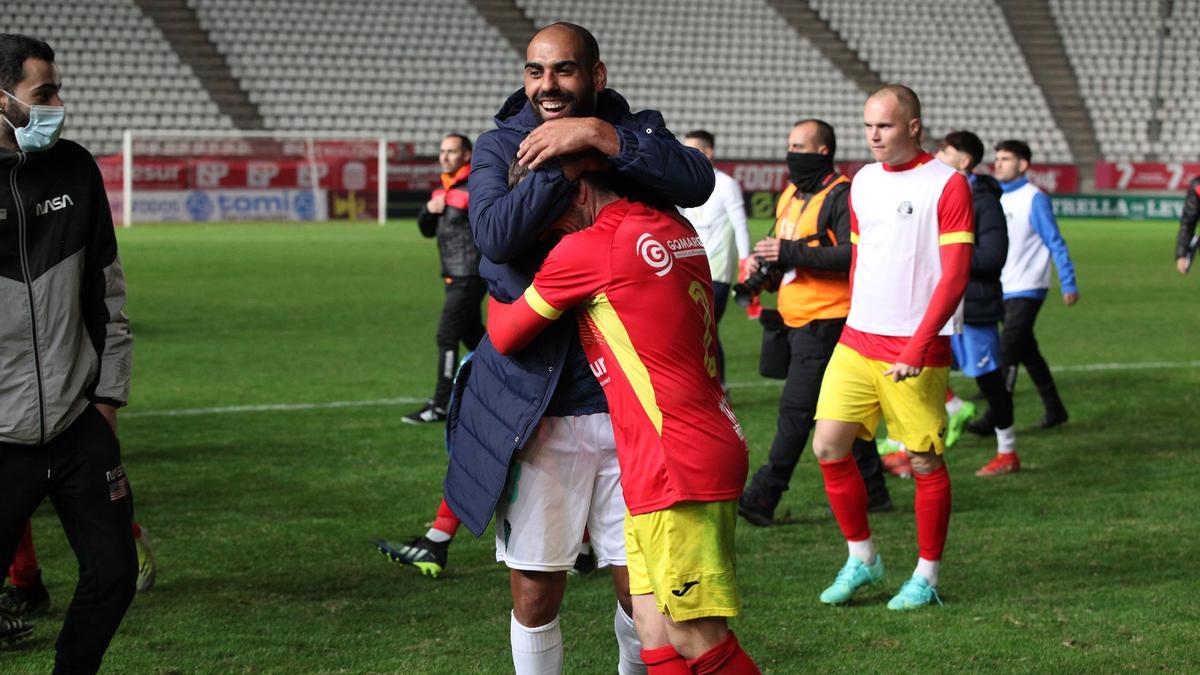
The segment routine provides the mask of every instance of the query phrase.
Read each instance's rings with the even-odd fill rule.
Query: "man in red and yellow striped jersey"
[[[974,233],[972,194],[965,177],[920,148],[922,126],[919,101],[910,88],[889,84],[870,96],[864,108],[864,123],[869,147],[878,162],[864,167],[853,179],[850,196],[852,253],[850,310],[843,333],[824,376],[817,408],[813,447],[820,464],[832,509],[849,546],[850,556],[833,584],[821,594],[822,603],[846,603],[858,588],[881,581],[885,569],[872,541],[867,515],[867,493],[850,453],[855,436],[870,439],[882,414],[891,437],[905,444],[916,482],[915,510],[920,554],[914,574],[888,604],[889,609],[913,609],[937,601],[938,570],[949,521],[951,498],[949,477],[942,459],[946,421],[944,402],[952,357],[949,337],[961,323],[961,301],[967,284]]]
[[[747,451],[741,428],[721,388],[716,352],[716,331],[709,265],[699,236],[682,216],[617,197],[601,177],[589,173],[579,183],[570,206],[555,227],[571,232],[554,247],[523,296],[511,305],[489,302],[488,334],[500,353],[514,353],[569,309],[575,308],[584,350],[607,399],[611,413],[627,511],[625,533],[634,616],[649,673],[701,672],[758,673],[725,622],[740,606],[734,575],[734,531],[739,497],[747,474]]]

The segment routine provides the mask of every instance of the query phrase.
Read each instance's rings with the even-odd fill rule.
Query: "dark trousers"
[[[714,302],[714,324],[719,324],[725,312],[731,288],[731,284],[713,281],[712,285]],[[723,385],[726,383],[725,371],[725,357],[719,334],[719,327],[717,330],[717,352],[720,380]]]
[[[49,496],[79,563],[79,580],[58,638],[55,673],[95,673],[109,644],[134,597],[138,565],[132,530],[132,495],[121,464],[119,445],[105,419],[90,405],[68,429],[46,444],[30,446],[0,443],[0,569],[7,569],[29,518],[45,497]]]
[[[1007,390],[1014,391],[1019,366],[1024,365],[1039,393],[1048,412],[1062,410],[1062,404],[1048,365],[1040,352],[1033,329],[1039,311],[1045,301],[1031,298],[1015,298],[1004,301],[1005,313],[1001,336],[1002,362]]]
[[[768,503],[773,509],[787,489],[792,475],[815,424],[814,415],[825,370],[845,324],[845,319],[816,320],[800,328],[789,328],[787,333],[790,349],[790,361],[780,404],[776,435],[771,445],[767,462],[756,472],[748,489]],[[856,438],[852,451],[866,484],[871,503],[879,503],[889,498],[877,447],[871,442]]]
[[[446,295],[437,329],[436,340],[439,353],[437,364],[437,383],[433,399],[433,404],[444,409],[448,405],[454,376],[458,360],[458,349],[460,344],[473,351],[486,332],[482,319],[481,303],[486,294],[486,285],[479,276],[462,277],[450,277],[445,287]]]
[[[1014,419],[1014,411],[1011,391],[1007,388],[1003,369],[990,372],[975,378],[977,385],[987,401],[989,406],[985,417],[995,429],[1004,429],[1012,426]]]

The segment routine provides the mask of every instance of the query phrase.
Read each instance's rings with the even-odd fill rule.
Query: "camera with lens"
[[[783,270],[777,268],[776,264],[768,262],[764,256],[754,256],[758,268],[743,281],[733,286],[733,290],[735,302],[743,308],[749,307],[753,300],[753,296],[761,292],[770,285],[774,285],[772,276]]]

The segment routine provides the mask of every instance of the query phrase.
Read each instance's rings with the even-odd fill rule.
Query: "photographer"
[[[734,290],[740,303],[778,279],[778,313],[763,312],[765,330],[777,330],[787,364],[776,434],[767,461],[755,474],[740,500],[739,513],[753,525],[773,525],[775,509],[787,487],[814,423],[814,414],[824,371],[841,334],[850,306],[849,270],[851,262],[849,192],[850,180],[835,171],[834,159],[836,140],[833,128],[822,120],[807,119],[796,122],[788,137],[789,184],[777,202],[775,236],[757,242],[753,254],[760,265]],[[858,439],[852,448],[868,490],[871,511],[890,510],[891,506],[875,444]]]

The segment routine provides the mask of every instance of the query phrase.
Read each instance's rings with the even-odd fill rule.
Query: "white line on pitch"
[[[400,398],[306,403],[249,405],[163,410],[133,411],[121,415],[122,418],[145,417],[169,417],[256,412],[291,411],[301,411],[323,409],[404,405],[424,402],[428,399],[405,397]]]
[[[1065,366],[1051,366],[1052,372],[1085,372],[1163,369],[1177,369],[1200,368],[1200,359],[1191,361],[1169,362],[1102,363],[1069,365]],[[732,383],[727,384],[732,389],[782,386],[782,380],[762,380],[760,381]]]
[[[365,407],[383,407],[421,403],[427,400],[423,398],[400,397],[396,398],[299,403],[265,404],[161,410],[131,411],[121,415],[122,419],[146,417],[172,417],[260,412],[293,411]],[[1050,368],[1055,372],[1076,372],[1200,368],[1200,360],[1174,362],[1103,363],[1060,366]],[[732,389],[739,389],[765,387],[780,387],[783,383],[778,380],[760,380],[749,382],[736,382],[727,384]]]

